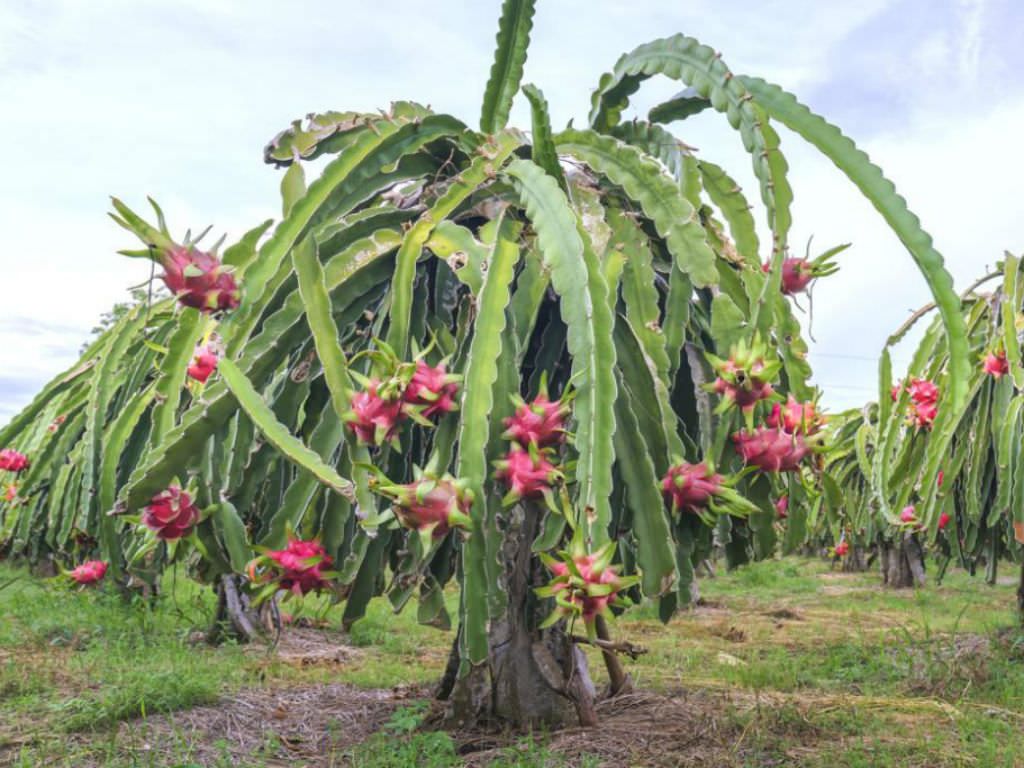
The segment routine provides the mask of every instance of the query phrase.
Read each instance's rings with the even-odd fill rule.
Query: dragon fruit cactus
[[[812,402],[800,403],[791,394],[784,405],[777,403],[773,404],[772,411],[765,421],[767,426],[785,431],[790,434],[797,434],[810,435],[815,434],[824,422],[824,418],[817,410],[816,405]]]
[[[547,451],[543,451],[533,445],[528,449],[514,447],[509,450],[504,459],[499,460],[494,463],[496,470],[494,477],[507,487],[508,491],[503,501],[506,506],[523,499],[545,499],[549,506],[553,505],[552,487],[563,477],[561,473],[548,458]]]
[[[535,593],[541,598],[555,598],[556,608],[541,625],[542,628],[553,625],[562,619],[582,618],[589,634],[593,635],[595,631],[594,624],[597,617],[610,614],[610,607],[629,605],[628,601],[619,594],[638,582],[638,576],[624,577],[619,574],[619,567],[611,564],[616,545],[612,541],[593,554],[586,554],[581,539],[575,537],[569,551],[560,552],[558,559],[542,553],[540,558],[553,576],[548,585],[535,589]]]
[[[764,344],[756,339],[750,346],[743,342],[731,348],[729,358],[724,360],[709,353],[707,357],[717,375],[716,380],[705,388],[720,395],[722,399],[716,411],[720,413],[735,405],[740,408],[748,418],[752,418],[753,410],[757,403],[772,396],[773,392],[772,384],[782,366],[778,359],[766,360],[768,351]]]
[[[67,573],[67,575],[71,580],[80,585],[91,585],[99,582],[104,578],[108,568],[108,564],[100,560],[94,560],[85,562]]]
[[[455,398],[458,393],[458,383],[462,377],[447,372],[445,362],[433,367],[421,359],[415,362],[415,369],[402,395],[402,400],[405,405],[405,411],[411,415],[416,413],[429,420],[458,409]]]
[[[30,466],[30,462],[26,455],[16,450],[8,448],[0,451],[0,471],[8,471],[16,474],[24,471]]]
[[[406,415],[403,409],[402,392],[391,381],[383,383],[376,379],[366,380],[363,390],[353,394],[350,399],[350,409],[345,415],[344,419],[349,429],[354,433],[361,443],[369,445],[380,445],[385,442],[396,442],[399,428]]]
[[[993,378],[998,379],[1009,373],[1009,366],[1007,358],[1004,352],[1000,351],[987,353],[983,363],[983,368],[984,372],[992,376]]]
[[[144,510],[142,518],[143,524],[155,532],[158,539],[165,541],[175,541],[186,535],[199,520],[200,512],[189,494],[177,485],[172,485],[165,490],[154,496]]]
[[[566,435],[565,425],[570,412],[570,405],[563,400],[551,401],[546,390],[546,386],[542,385],[540,393],[531,401],[527,402],[517,395],[512,397],[516,409],[513,415],[504,419],[505,431],[501,437],[517,443],[525,449],[532,444],[542,449],[559,445],[564,442]]]
[[[846,244],[830,249],[815,259],[790,257],[783,259],[780,290],[783,294],[791,296],[805,292],[813,280],[833,274],[838,270],[838,266],[832,258],[850,245]],[[770,272],[771,262],[762,265],[762,269],[766,273]]]
[[[305,595],[312,591],[328,588],[332,573],[323,569],[329,569],[333,561],[319,541],[290,538],[285,549],[267,551],[264,557],[260,558],[269,568],[263,580],[269,580],[276,584],[277,588],[299,596]],[[250,578],[255,582],[262,580],[255,577],[255,568],[250,564]]]
[[[52,434],[56,433],[65,422],[66,420],[66,415],[62,414],[55,417],[53,421],[47,426],[48,433]]]
[[[442,538],[453,528],[469,528],[471,524],[470,512],[474,496],[467,483],[446,473],[440,476],[428,470],[417,470],[414,482],[403,484],[391,484],[376,477],[371,479],[372,489],[392,502],[395,515],[404,527],[419,532],[425,543]]]
[[[746,464],[754,466],[765,472],[790,472],[799,470],[801,461],[811,452],[811,447],[803,434],[791,434],[781,429],[769,427],[761,427],[751,431],[742,431],[733,435],[736,450]]]
[[[203,345],[197,349],[191,363],[187,369],[187,375],[192,379],[204,384],[216,369],[219,359],[216,349],[210,345]]]

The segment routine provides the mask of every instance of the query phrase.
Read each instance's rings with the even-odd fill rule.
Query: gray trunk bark
[[[501,585],[508,597],[505,614],[491,621],[489,636],[489,657],[486,663],[470,669],[466,663],[449,691],[448,719],[452,725],[490,725],[520,729],[553,728],[575,724],[596,725],[594,685],[590,678],[585,655],[572,641],[563,623],[542,631],[536,627],[544,619],[543,607],[532,594],[532,588],[547,583],[549,576],[530,550],[538,531],[540,511],[532,505],[518,505],[509,510],[503,537]],[[443,680],[440,693],[447,687]]]
[[[916,534],[906,533],[895,542],[881,542],[881,567],[883,582],[886,586],[893,588],[922,587],[926,582],[923,554],[923,550]]]

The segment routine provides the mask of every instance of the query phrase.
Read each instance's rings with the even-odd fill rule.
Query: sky
[[[493,53],[499,0],[378,1],[272,0],[5,0],[0,5],[0,143],[4,155],[0,183],[0,425],[14,415],[50,378],[71,365],[100,315],[150,275],[147,264],[115,254],[138,244],[104,215],[114,194],[141,212],[149,194],[162,204],[174,233],[212,227],[233,237],[267,217],[278,217],[280,172],[262,164],[262,146],[295,118],[326,109],[372,111],[398,99],[416,100],[475,124]],[[621,53],[654,38],[684,32],[719,50],[732,70],[778,82],[853,137],[886,172],[931,233],[958,287],[964,288],[1008,251],[1024,251],[1020,188],[1024,165],[1018,146],[1024,111],[1024,5],[1015,0],[693,0],[539,0],[525,79],[546,92],[556,130],[572,119],[584,125],[592,89]],[[835,410],[859,405],[875,395],[877,357],[889,333],[930,296],[910,257],[874,210],[832,166],[796,136],[780,128],[795,194],[792,248],[799,254],[813,235],[812,253],[846,241],[854,245],[840,256],[841,272],[815,285],[811,361],[826,405]],[[675,126],[676,135],[734,174],[753,200],[757,190],[738,136],[710,111]],[[650,80],[634,100],[637,115],[680,89],[677,83]],[[518,98],[511,123],[529,127],[528,107]],[[910,358],[903,346],[893,355],[897,366]]]

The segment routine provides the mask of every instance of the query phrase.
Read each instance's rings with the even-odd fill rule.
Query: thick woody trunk
[[[842,567],[842,572],[857,573],[866,571],[869,566],[869,553],[868,549],[860,545],[854,545],[843,560]]]
[[[276,598],[271,598],[257,608],[253,606],[247,593],[241,588],[242,579],[239,575],[229,574],[221,577],[217,585],[218,604],[213,625],[207,634],[207,642],[217,643],[229,638],[242,642],[254,642],[278,637],[281,629],[281,620]]]
[[[533,594],[532,589],[547,582],[548,576],[530,550],[538,529],[539,511],[532,506],[518,505],[508,512],[502,547],[503,570],[501,581],[508,599],[505,615],[491,621],[489,637],[489,657],[486,663],[468,670],[464,663],[461,676],[452,673],[459,667],[453,658],[438,693],[439,697],[448,699],[448,718],[452,725],[489,725],[521,729],[548,728],[579,724],[587,726],[596,724],[595,690],[588,671],[586,657],[569,635],[563,622],[543,631],[536,627],[544,618],[542,605]]]
[[[881,541],[881,568],[883,584],[892,588],[922,587],[926,583],[923,550],[916,534],[906,532],[897,542]]]

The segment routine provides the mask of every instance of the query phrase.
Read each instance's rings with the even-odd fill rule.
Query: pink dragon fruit
[[[213,347],[207,345],[197,349],[192,361],[186,372],[189,377],[201,383],[205,383],[215,370],[217,366],[219,358],[217,352]]]
[[[777,499],[774,505],[779,519],[783,520],[788,518],[789,496],[784,494]]]
[[[506,504],[523,499],[536,499],[549,496],[553,485],[562,475],[548,459],[544,452],[536,449],[526,450],[516,447],[508,452],[503,460],[495,462],[495,478],[503,483],[509,489],[505,499]]]
[[[936,477],[936,484],[937,488],[942,488],[944,481],[944,470],[939,470]]]
[[[900,522],[906,524],[912,524],[917,522],[916,511],[914,505],[907,505],[901,512],[899,518]]]
[[[992,376],[993,378],[998,379],[1009,373],[1009,365],[1005,353],[1001,351],[988,353],[984,360],[983,367],[984,372]]]
[[[453,528],[468,528],[471,524],[470,512],[472,507],[474,495],[466,482],[446,474],[439,477],[423,471],[414,482],[406,484],[391,484],[373,480],[373,491],[391,500],[396,517],[406,528],[417,531],[434,539],[441,539]]]
[[[947,513],[944,512],[940,514],[938,522],[938,530],[942,531],[946,528],[952,517]]]
[[[161,250],[159,260],[164,269],[163,280],[168,288],[184,306],[191,307],[206,313],[235,309],[240,303],[240,291],[230,269],[224,266],[214,253],[200,251],[193,246],[171,245]]]
[[[750,346],[743,342],[731,348],[729,358],[724,360],[708,353],[708,359],[717,374],[716,380],[705,387],[723,397],[718,409],[720,413],[733,405],[737,406],[745,413],[751,414],[755,405],[773,394],[772,382],[781,368],[780,360],[766,361],[767,349],[758,339]]]
[[[903,384],[901,380],[892,386],[890,390],[891,399],[894,403],[898,400],[903,389]]]
[[[417,409],[425,419],[430,419],[457,410],[455,398],[458,392],[458,383],[461,377],[446,372],[446,366],[442,363],[433,367],[422,360],[417,360],[415,370],[402,395],[402,399],[406,406]]]
[[[785,431],[790,434],[812,435],[816,433],[824,421],[824,417],[816,411],[816,405],[812,402],[801,403],[790,395],[785,406],[775,402],[771,413],[766,419],[767,426]]]
[[[614,551],[614,542],[593,554],[585,554],[578,545],[572,547],[575,553],[561,552],[562,560],[557,560],[546,555],[540,556],[553,577],[549,585],[535,590],[539,597],[553,597],[556,601],[556,609],[541,626],[549,626],[560,619],[580,616],[592,634],[594,620],[600,615],[607,614],[611,605],[629,604],[618,595],[622,590],[637,583],[638,577],[623,577],[619,575],[619,567],[610,564]]]
[[[840,558],[846,556],[849,550],[849,544],[845,540],[841,540],[834,548],[835,555]]]
[[[172,485],[165,490],[154,496],[144,510],[142,521],[147,527],[154,531],[159,539],[165,541],[175,541],[185,536],[198,521],[200,516],[200,511],[193,502],[191,496],[176,485]]]
[[[15,473],[20,473],[29,467],[30,463],[29,459],[23,454],[12,448],[0,450],[0,471],[7,471]]]
[[[812,449],[802,434],[790,434],[780,429],[768,427],[761,427],[749,432],[744,430],[732,436],[736,450],[747,464],[753,465],[766,472],[786,472],[799,470],[800,463]]]
[[[321,544],[314,540],[302,540],[291,537],[285,550],[271,550],[266,553],[266,559],[276,573],[276,580],[279,588],[299,596],[304,595],[312,591],[327,588],[329,575],[322,569],[329,568],[333,561]],[[254,569],[250,568],[250,578],[254,576]]]
[[[846,249],[850,244],[845,244],[828,250],[814,259],[790,257],[783,259],[780,290],[785,295],[794,295],[805,292],[812,281],[820,277],[824,277],[835,273],[840,268],[832,258],[838,253]],[[770,262],[762,265],[762,269],[766,274],[770,271],[771,266]]]
[[[94,560],[85,562],[66,574],[76,583],[82,585],[89,585],[97,583],[104,578],[108,568],[108,564],[100,560]]]
[[[920,404],[912,404],[908,411],[908,419],[911,424],[918,428],[929,429],[932,427],[937,416],[937,405],[933,403],[922,403]]]
[[[675,510],[686,510],[696,513],[707,508],[712,499],[722,488],[723,478],[709,469],[705,463],[692,464],[682,462],[669,468],[668,472],[662,480],[662,494]]]
[[[568,404],[561,401],[552,401],[548,399],[547,393],[543,391],[529,403],[517,396],[513,398],[516,405],[515,414],[504,419],[506,429],[502,437],[515,442],[527,449],[532,444],[540,448],[555,446],[565,441],[565,424],[570,411]]]
[[[911,399],[914,403],[919,405],[926,404],[935,404],[939,396],[939,389],[933,381],[926,379],[915,378],[910,381],[907,387]]]
[[[377,379],[371,379],[367,384],[364,390],[353,395],[350,402],[350,410],[345,416],[346,424],[363,444],[376,445],[395,440],[401,423],[405,417],[401,395],[390,386],[384,387]]]

